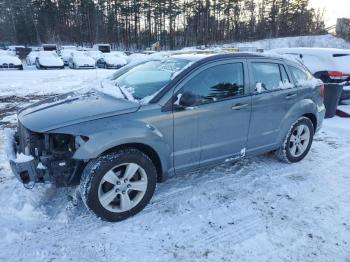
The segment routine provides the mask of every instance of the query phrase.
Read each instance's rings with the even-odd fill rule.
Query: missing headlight
[[[51,137],[51,150],[55,152],[72,152],[72,154],[75,150],[75,140],[73,136],[72,135],[60,134],[53,134],[49,137]]]

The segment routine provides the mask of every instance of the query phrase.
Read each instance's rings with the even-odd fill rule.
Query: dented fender
[[[141,144],[152,148],[157,154],[160,160],[164,176],[172,169],[171,152],[171,145],[168,144],[164,138],[162,132],[150,124],[139,120],[130,120],[122,119],[120,117],[114,117],[101,119],[90,122],[82,123],[50,131],[50,132],[55,133],[70,134],[76,136],[85,136],[89,138],[86,142],[80,141],[82,142],[74,154],[72,159],[87,161],[96,158],[108,150],[120,146],[130,144]]]

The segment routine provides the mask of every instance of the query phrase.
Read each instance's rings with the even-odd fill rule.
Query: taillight
[[[350,74],[349,73],[345,73],[336,71],[329,71],[328,74],[328,76],[332,79],[340,80],[344,80],[350,77]]]

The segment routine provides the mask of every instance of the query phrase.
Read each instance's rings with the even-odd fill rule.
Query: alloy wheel
[[[296,126],[292,133],[290,137],[289,148],[290,154],[294,157],[298,157],[302,155],[307,149],[310,141],[310,131],[308,126],[304,124],[303,124]]]
[[[118,213],[127,211],[131,209],[141,202],[146,192],[148,180],[145,170],[136,163],[126,163],[117,166],[109,170],[102,178],[99,185],[98,192],[98,198],[101,205],[106,209],[112,212]]]

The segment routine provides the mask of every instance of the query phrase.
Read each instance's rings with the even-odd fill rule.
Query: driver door
[[[189,169],[191,167],[205,166],[219,163],[227,159],[237,158],[244,155],[247,141],[251,110],[251,97],[247,88],[248,75],[245,61],[241,60],[235,60],[233,61],[224,61],[212,63],[203,67],[192,75],[175,94],[175,97],[193,97],[185,102],[177,101],[179,106],[173,105],[174,125],[174,163],[175,171],[182,170],[185,163]]]

